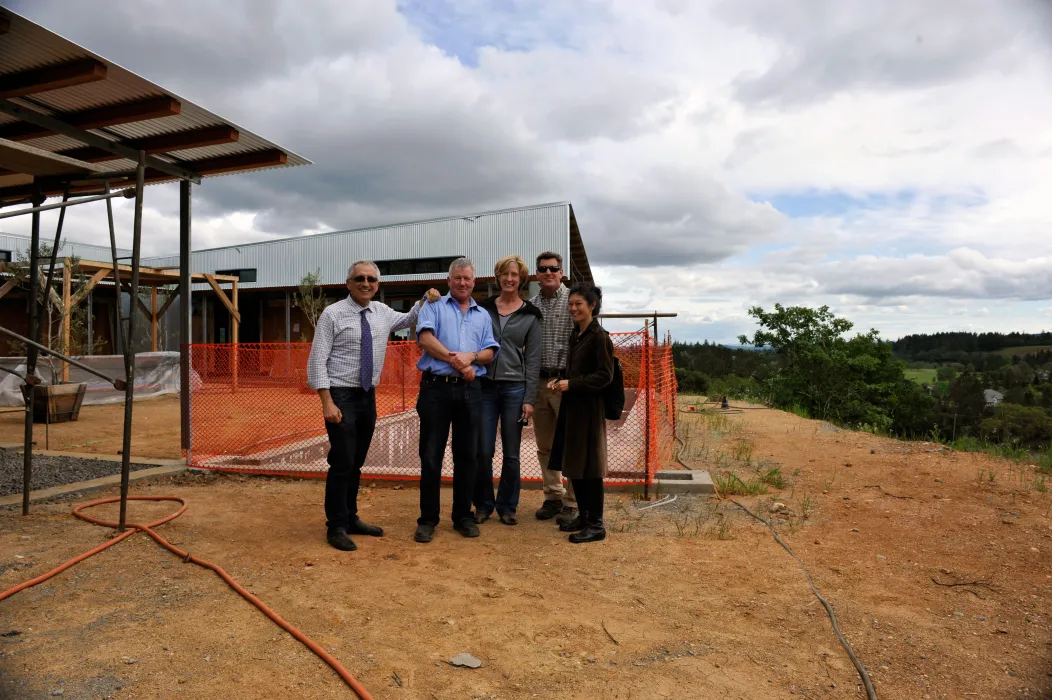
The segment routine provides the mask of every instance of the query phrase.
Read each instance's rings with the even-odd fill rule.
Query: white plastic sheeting
[[[136,399],[179,393],[180,385],[180,354],[176,352],[137,353],[134,393]],[[113,386],[100,378],[74,366],[69,367],[69,382],[84,382],[88,384],[84,400],[84,405],[98,405],[120,403],[124,401],[124,392],[115,390]],[[76,359],[110,377],[119,378],[124,376],[124,356],[114,355],[76,357]],[[20,387],[21,379],[6,373],[0,373],[0,406],[23,406],[24,402]],[[51,382],[52,375],[48,359],[42,356],[37,361],[36,375],[44,385]],[[25,357],[20,357],[0,358],[0,366],[13,370],[24,376],[25,372]],[[59,360],[53,360],[57,375],[60,367]],[[190,383],[199,383],[200,379],[192,374]]]

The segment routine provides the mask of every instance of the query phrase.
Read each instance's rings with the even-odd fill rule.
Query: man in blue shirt
[[[479,530],[472,517],[472,498],[481,419],[481,387],[477,378],[485,375],[487,365],[493,361],[499,348],[493,335],[490,315],[471,298],[474,282],[473,262],[467,258],[458,258],[450,267],[448,280],[450,292],[438,301],[423,306],[417,320],[418,342],[424,353],[417,365],[422,374],[417,410],[420,417],[420,515],[414,539],[422,543],[431,542],[440,519],[441,477],[446,444],[452,427],[453,483],[452,519],[455,529],[466,537],[478,537]]]

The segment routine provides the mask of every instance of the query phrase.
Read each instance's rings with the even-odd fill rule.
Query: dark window
[[[452,262],[462,256],[449,256],[445,257],[408,259],[380,261],[376,263],[382,275],[402,275],[419,274],[444,275],[448,270]]]
[[[257,278],[257,269],[236,269],[232,270],[216,270],[215,275],[238,276],[239,282],[244,283],[256,282]]]
[[[11,251],[7,250],[0,250],[0,262],[12,262],[12,255]]]

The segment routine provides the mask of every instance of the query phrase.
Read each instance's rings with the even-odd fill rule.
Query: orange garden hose
[[[219,566],[194,556],[170,543],[152,529],[177,518],[188,508],[183,498],[172,496],[129,496],[127,500],[158,501],[173,501],[182,504],[181,508],[173,514],[149,524],[127,523],[128,530],[110,541],[72,559],[49,572],[4,591],[0,592],[1,601],[20,591],[47,580],[78,563],[129,537],[139,531],[146,533],[160,545],[178,556],[186,563],[193,563],[213,571],[238,593],[279,626],[299,641],[329,665],[351,688],[361,700],[372,700],[372,696],[354,677],[347,669],[315,642],[295,627],[284,620],[255,596],[241,586]],[[84,509],[120,501],[115,497],[95,501],[75,507],[72,515],[91,523],[115,529],[119,527],[118,523],[95,518],[83,513]]]

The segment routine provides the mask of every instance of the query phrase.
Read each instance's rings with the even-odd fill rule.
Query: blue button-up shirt
[[[417,331],[418,337],[424,330],[430,330],[447,350],[459,352],[480,352],[488,348],[492,348],[495,354],[500,348],[493,335],[490,315],[472,299],[466,313],[462,313],[458,302],[448,293],[433,303],[426,303],[420,311],[417,320]],[[425,351],[417,364],[418,370],[444,376],[460,376],[450,363],[433,357]],[[478,364],[473,364],[476,376],[480,377],[486,375],[486,367]]]

